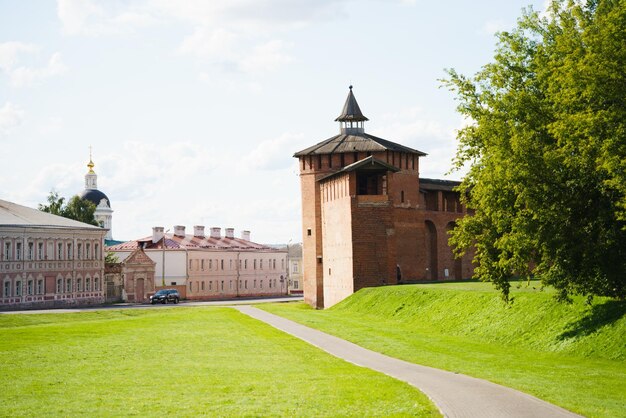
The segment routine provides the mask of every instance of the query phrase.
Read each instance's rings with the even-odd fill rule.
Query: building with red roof
[[[184,226],[173,226],[173,232],[165,231],[163,227],[153,227],[152,235],[143,238],[107,247],[107,252],[112,252],[122,261],[138,248],[142,248],[147,256],[156,263],[155,270],[155,282],[157,287],[184,287],[184,293],[188,299],[221,299],[237,297],[271,296],[288,294],[287,267],[287,251],[252,242],[249,231],[243,231],[240,238],[234,237],[234,228],[226,228],[223,236],[219,227],[210,227],[210,233],[206,235],[204,226],[194,226],[193,234],[187,234]]]

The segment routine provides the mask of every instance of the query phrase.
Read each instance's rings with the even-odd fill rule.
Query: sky
[[[128,240],[151,235],[153,226],[185,225],[190,232],[194,225],[250,230],[254,242],[268,243],[300,242],[302,238],[300,186],[295,152],[338,134],[340,126],[333,120],[339,115],[351,84],[362,112],[368,117],[366,132],[428,153],[420,161],[420,176],[431,178],[461,179],[463,172],[449,173],[456,148],[456,131],[466,123],[457,112],[454,94],[441,86],[449,67],[469,76],[491,61],[496,44],[495,32],[512,29],[524,6],[544,10],[543,0],[430,1],[390,0],[105,0],[0,1],[0,198],[31,207],[44,202],[52,189],[68,198],[83,191],[91,147],[99,189],[110,198],[113,212],[113,239]]]

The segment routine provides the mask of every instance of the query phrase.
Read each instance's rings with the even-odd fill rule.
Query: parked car
[[[162,289],[157,291],[154,295],[149,298],[152,304],[160,303],[164,304],[169,303],[178,303],[180,299],[179,292],[175,289]]]

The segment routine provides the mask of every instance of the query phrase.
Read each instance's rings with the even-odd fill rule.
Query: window
[[[70,244],[69,242],[67,245],[67,259],[69,260],[73,259],[72,246],[71,242]]]
[[[221,284],[221,289],[223,292],[224,288],[224,282],[222,279]]]
[[[34,252],[34,244],[33,242],[29,242],[28,244],[27,257],[28,260],[33,260]]]
[[[80,278],[77,279],[77,284],[76,288],[77,292],[81,292],[82,290],[82,279]]]
[[[95,244],[94,247],[94,258],[96,259],[100,259],[99,249],[99,245],[97,244]]]
[[[276,259],[274,259],[273,262],[273,268],[275,271],[276,267]]]
[[[245,279],[244,284],[245,289],[249,288],[248,287],[247,285],[248,281],[246,280]]]
[[[90,278],[86,278],[85,281],[85,291],[91,291],[91,280]]]
[[[232,290],[233,290],[233,282],[231,279],[229,282],[229,289]]]
[[[209,290],[212,290],[212,281],[209,281]]]
[[[255,271],[257,268],[257,261],[255,258],[253,264],[254,266]]]
[[[311,236],[312,234],[312,232],[311,228],[308,228],[307,231],[307,236]]]
[[[263,286],[263,280],[260,280],[260,287],[262,290]]]
[[[292,264],[292,273],[298,273],[298,263],[294,261]]]
[[[91,250],[90,245],[88,242],[86,245],[86,253],[85,255],[86,259],[91,259]]]
[[[269,287],[271,290],[272,286],[272,281],[270,278],[269,283]]]
[[[247,260],[248,259],[244,260],[244,269],[247,269]]]
[[[201,270],[204,271],[204,259],[202,259],[201,262]]]
[[[203,284],[201,284],[201,288],[204,292],[205,288],[205,283],[204,281],[200,282]]]
[[[72,283],[71,279],[67,279],[66,282],[66,291],[67,293],[71,293],[72,291]]]
[[[82,243],[78,243],[77,246],[77,259],[80,260],[82,259]]]
[[[294,282],[293,280],[293,289],[298,289],[299,287],[299,283],[296,279]]]
[[[190,280],[189,285],[189,290],[192,291],[192,283]]]
[[[99,291],[100,289],[100,287],[99,278],[95,277],[97,278],[94,278],[94,291]]]
[[[5,246],[4,259],[6,260],[10,260],[11,244],[10,242],[5,242]]]
[[[221,263],[221,270],[224,270],[224,261],[222,258]]]
[[[23,281],[19,280],[17,281],[16,282],[15,291],[15,295],[17,296],[21,296],[22,294],[22,282]]]
[[[37,294],[43,294],[43,280],[38,280],[37,283]]]
[[[256,278],[253,282],[253,287],[256,288]]]
[[[58,243],[57,254],[58,261],[63,259],[62,252],[63,247],[62,243]]]
[[[259,259],[260,269],[263,269],[263,260],[261,259],[260,261]]]
[[[11,282],[9,281],[5,281],[4,284],[4,297],[10,297],[11,295]]]
[[[229,262],[229,269],[232,270],[233,268],[233,262],[232,258]]]
[[[209,259],[209,270],[212,270],[213,267],[212,266],[213,262],[212,264],[212,259]]]
[[[191,272],[192,268],[192,260],[189,260],[189,269]]]
[[[21,260],[22,244],[18,242],[17,244],[16,242],[16,260]]]
[[[404,195],[404,191],[401,191],[401,203],[404,203],[405,199]]]
[[[57,279],[56,293],[62,293],[62,279]]]
[[[44,259],[43,244],[44,243],[40,242],[38,244],[38,260],[42,260]]]

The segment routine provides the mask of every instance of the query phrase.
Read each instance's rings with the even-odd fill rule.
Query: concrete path
[[[429,397],[446,417],[478,417],[482,418],[523,417],[533,418],[564,417],[577,417],[578,415],[524,393],[480,379],[415,364],[393,358],[364,348],[344,340],[250,306],[238,306],[233,308],[307,342],[335,356],[362,367],[366,367],[406,382],[422,391]]]

